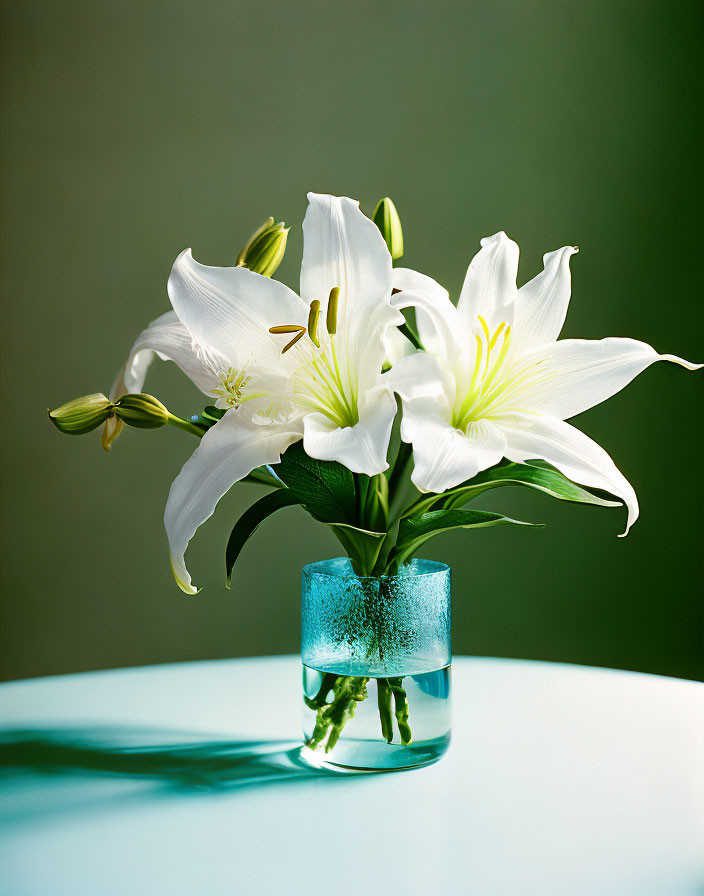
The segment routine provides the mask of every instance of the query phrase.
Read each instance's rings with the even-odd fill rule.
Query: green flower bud
[[[237,257],[236,265],[245,267],[264,276],[270,277],[274,274],[284,257],[289,229],[283,222],[276,223],[270,216],[250,238]]]
[[[113,405],[103,393],[95,393],[72,400],[49,412],[49,416],[53,424],[63,433],[76,435],[88,433],[101,425],[113,413]]]
[[[169,420],[170,415],[168,410],[156,397],[143,393],[123,395],[115,404],[115,412],[118,418],[133,427],[147,429],[158,428],[165,425]]]
[[[385,240],[393,260],[400,258],[404,252],[402,228],[399,216],[393,201],[386,196],[380,200],[376,207],[372,216],[372,221],[377,225]]]

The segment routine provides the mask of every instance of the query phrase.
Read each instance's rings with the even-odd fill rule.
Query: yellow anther
[[[243,390],[249,382],[251,378],[246,373],[246,365],[241,370],[235,371],[231,366],[226,373],[220,375],[221,387],[214,389],[212,394],[218,398],[224,400],[228,407],[239,407],[242,400]]]
[[[317,335],[320,312],[320,301],[316,299],[311,302],[308,320],[307,329],[309,337],[316,347],[320,347],[320,343]]]
[[[305,327],[301,327],[294,337],[288,342],[282,350],[282,355],[286,353],[290,349],[305,335],[306,331]]]
[[[286,353],[291,348],[299,341],[306,332],[306,327],[299,325],[282,325],[269,328],[269,332],[274,335],[289,334],[295,334],[293,338],[286,344],[282,350],[282,354]]]
[[[296,333],[301,331],[305,332],[306,328],[299,325],[284,325],[280,326],[275,326],[270,328],[269,331],[272,334],[276,335],[283,334]]]
[[[336,332],[337,326],[337,318],[338,304],[340,289],[339,287],[333,287],[330,292],[327,309],[326,322],[326,327],[329,334],[333,336]]]

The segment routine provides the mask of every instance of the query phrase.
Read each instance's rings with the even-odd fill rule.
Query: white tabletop
[[[297,764],[293,751],[299,741],[299,662],[294,656],[170,665],[31,680],[0,685],[0,890],[3,896],[132,896],[170,894],[314,894],[320,896],[468,893],[489,894],[692,896],[704,893],[704,685],[654,676],[537,662],[462,658],[454,660],[454,739],[447,756],[434,766],[403,773],[353,775],[318,772]]]

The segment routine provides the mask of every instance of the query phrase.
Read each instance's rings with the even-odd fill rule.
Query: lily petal
[[[454,400],[455,392],[454,378],[447,372],[439,359],[423,351],[417,351],[399,360],[383,378],[387,383],[402,399],[407,400],[418,398],[437,398],[447,401],[450,406]]]
[[[513,346],[515,351],[519,349],[524,350],[554,342],[558,337],[564,323],[571,295],[571,277],[569,263],[571,256],[578,252],[577,247],[567,246],[543,256],[544,270],[518,290],[515,307]]]
[[[340,288],[336,319],[336,339],[341,357],[349,367],[360,391],[372,388],[386,358],[386,335],[391,327],[403,324],[403,316],[390,303],[392,284],[392,264],[387,245],[376,225],[361,212],[358,202],[348,198],[308,193],[309,204],[303,223],[304,247],[301,271],[301,295],[306,305],[317,298],[321,303],[323,316],[327,311],[327,304],[331,290],[336,287]]]
[[[438,310],[434,313],[441,314],[449,306],[453,308],[448,291],[430,277],[412,269],[404,268],[395,268],[393,272],[393,283],[394,289],[423,295],[432,306]],[[434,319],[435,314],[429,314],[424,307],[416,306],[416,321],[418,333],[423,347],[432,354],[441,354],[444,349],[444,344],[438,340],[438,335]],[[448,312],[451,316],[456,317],[456,313]],[[406,307],[404,304],[398,307]]]
[[[470,262],[458,302],[458,310],[468,326],[476,326],[477,317],[482,316],[492,332],[502,321],[510,325],[513,320],[513,308],[517,293],[516,281],[519,257],[519,246],[502,231],[481,240],[481,249]]]
[[[409,268],[400,268],[393,268],[393,288],[400,291],[405,290],[422,293],[434,299],[438,302],[449,301],[449,292],[432,278],[422,273]]]
[[[622,500],[628,509],[627,527],[623,535],[627,534],[639,515],[638,501],[634,490],[604,449],[576,428],[556,418],[527,415],[514,415],[501,421],[501,427],[506,437],[507,444],[505,455],[509,460],[520,463],[535,459],[541,459],[551,464],[570,479],[589,488],[595,488],[609,492]]]
[[[391,303],[398,309],[409,307],[415,308],[420,339],[424,347],[430,354],[444,359],[449,367],[453,361],[467,352],[469,346],[474,344],[467,337],[467,329],[456,308],[446,294],[443,298],[438,293],[407,290],[392,295]]]
[[[385,362],[391,365],[395,364],[402,358],[412,354],[415,350],[414,344],[402,333],[395,327],[389,327],[384,336]]]
[[[358,202],[348,198],[314,193],[308,193],[309,204],[303,223],[304,246],[301,270],[301,296],[306,304],[317,298],[325,308],[331,289],[340,287],[338,310],[339,323],[364,322],[365,309],[382,302],[389,303],[392,285],[392,260],[385,241],[376,225],[361,212]]]
[[[358,321],[337,337],[342,340],[341,350],[342,356],[346,357],[350,370],[355,370],[360,394],[376,386],[378,377],[387,358],[389,346],[410,345],[410,350],[414,348],[396,328],[405,320],[397,308],[389,303],[380,303],[373,307],[368,308]],[[396,332],[404,342],[397,341]]]
[[[533,352],[536,361],[544,365],[547,371],[541,385],[533,388],[529,396],[524,396],[523,400],[533,410],[565,420],[606,400],[621,390],[640,373],[656,361],[670,361],[691,370],[701,369],[702,365],[692,363],[673,355],[658,353],[646,343],[626,338],[606,338],[601,340],[563,340]]]
[[[432,398],[416,398],[404,402],[401,436],[403,440],[412,444],[414,468],[411,480],[421,492],[440,493],[473,477],[479,472],[498,463],[504,455],[507,440],[500,428],[490,421],[480,421],[469,425],[466,434],[452,427],[450,423],[450,409],[448,403]]]
[[[168,311],[152,322],[137,338],[126,361],[113,383],[109,396],[111,401],[115,401],[124,394],[142,391],[148,369],[156,353],[161,359],[173,361],[203,393],[210,394],[219,383],[218,379],[210,368],[206,365],[194,347],[193,339],[174,311]]]
[[[339,428],[327,417],[319,413],[310,414],[304,418],[304,449],[309,456],[322,460],[338,461],[354,473],[362,473],[372,476],[384,471],[389,467],[386,459],[393,421],[397,410],[396,401],[389,388],[380,385],[360,396],[359,409],[359,422],[351,427]]]
[[[173,574],[180,588],[187,594],[197,593],[185,564],[184,557],[189,542],[200,525],[212,515],[219,500],[231,487],[258,466],[278,463],[282,452],[301,437],[301,433],[288,426],[275,424],[260,425],[240,411],[229,412],[204,435],[199,445],[172,484],[166,507],[164,520],[170,548]]]
[[[281,356],[281,339],[269,333],[269,327],[306,322],[308,308],[294,292],[280,282],[253,272],[243,267],[212,267],[201,264],[194,260],[190,249],[186,249],[176,258],[168,283],[168,293],[174,310],[202,351],[211,349],[227,360],[229,366],[240,368],[255,356],[259,365],[279,364]]]

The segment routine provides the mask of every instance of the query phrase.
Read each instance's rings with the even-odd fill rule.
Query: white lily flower
[[[283,284],[240,267],[217,268],[198,264],[187,249],[176,258],[167,287],[173,310],[157,319],[139,336],[111,392],[111,400],[126,392],[140,391],[153,353],[175,362],[227,414],[208,431],[172,485],[164,516],[175,579],[185,593],[196,593],[183,559],[187,546],[198,527],[211,516],[219,499],[232,485],[260,465],[275,464],[288,446],[303,437],[306,453],[317,459],[338,461],[354,472],[375,475],[387,469],[386,455],[397,402],[381,371],[387,354],[389,329],[403,322],[403,315],[391,305],[392,260],[382,235],[353,200],[311,193],[303,225],[304,237],[300,296]]]
[[[625,338],[557,340],[565,318],[570,297],[569,259],[578,249],[569,246],[544,255],[544,271],[518,290],[516,284],[519,249],[502,231],[481,241],[482,248],[470,263],[457,307],[453,305],[446,290],[430,278],[409,269],[394,270],[395,304],[399,307],[415,306],[420,339],[426,350],[399,360],[387,377],[403,400],[402,439],[413,444],[413,483],[423,492],[439,493],[462,483],[505,458],[518,463],[534,459],[547,461],[569,478],[590,488],[603,489],[622,499],[628,510],[626,533],[639,514],[636,493],[603,448],[564,421],[611,397],[654,361],[668,360],[692,370],[702,367],[671,355],[662,355],[643,342]]]

